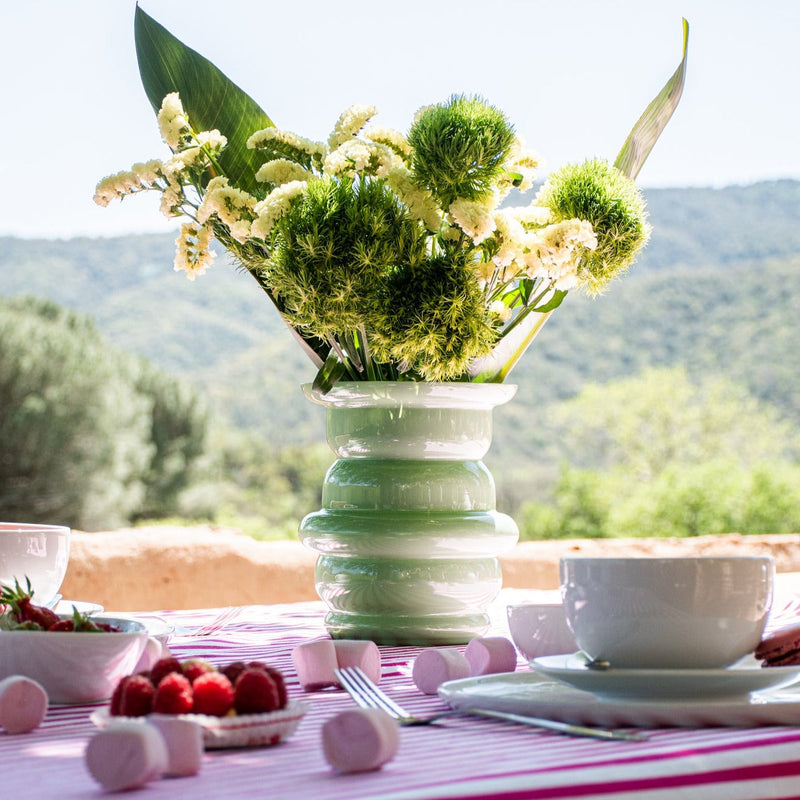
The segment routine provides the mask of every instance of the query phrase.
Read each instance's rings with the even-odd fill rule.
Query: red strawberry
[[[170,673],[177,673],[182,674],[182,669],[180,661],[172,656],[158,660],[151,669],[151,673],[150,678],[154,686],[157,687],[163,678]]]
[[[75,630],[75,625],[73,619],[62,619],[55,623],[48,628],[48,631],[53,632],[71,632]]]
[[[0,602],[9,605],[16,617],[18,623],[29,623],[40,625],[42,629],[47,630],[53,625],[60,622],[60,617],[52,610],[42,606],[33,605],[32,600],[34,592],[31,586],[30,580],[26,578],[26,590],[20,586],[19,581],[15,579],[15,584],[13,589],[6,586],[2,587],[0,594]]]
[[[216,671],[216,668],[208,662],[201,659],[189,659],[181,663],[182,674],[193,684],[198,677],[207,673]]]
[[[234,689],[234,706],[238,714],[270,712],[279,708],[280,704],[278,692],[275,682],[263,669],[255,668],[247,668],[237,678]]]
[[[274,680],[278,694],[279,708],[283,708],[287,705],[288,697],[284,678],[281,672],[275,668],[267,666],[265,669],[266,673]]]
[[[194,697],[193,712],[200,714],[206,714],[220,717],[224,716],[233,708],[234,696],[234,689],[229,679],[220,672],[213,671],[204,674],[196,678],[192,686]]]
[[[152,710],[157,713],[168,714],[180,714],[192,712],[193,707],[193,696],[192,687],[188,679],[180,673],[170,673],[162,678],[155,693]]]
[[[152,711],[155,689],[152,684],[147,678],[137,675],[133,675],[122,679],[118,688],[120,692],[117,705],[119,716],[144,716]],[[115,702],[112,696],[112,713],[114,713]]]
[[[230,681],[234,685],[239,675],[248,667],[243,661],[236,661],[224,667],[220,670]]]

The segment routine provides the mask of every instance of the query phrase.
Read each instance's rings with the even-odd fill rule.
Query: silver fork
[[[554,731],[569,735],[608,740],[642,741],[649,738],[646,733],[617,731],[588,727],[541,718],[487,709],[473,708],[452,709],[423,717],[416,717],[405,710],[374,684],[359,667],[343,667],[334,671],[341,684],[361,708],[380,708],[396,719],[402,726],[416,726],[431,725],[442,719],[454,716],[477,716],[503,720]]]

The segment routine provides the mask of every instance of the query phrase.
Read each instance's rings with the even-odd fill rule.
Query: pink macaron
[[[800,664],[800,623],[794,623],[778,629],[765,636],[754,652],[755,658],[761,660],[764,666],[791,666]]]

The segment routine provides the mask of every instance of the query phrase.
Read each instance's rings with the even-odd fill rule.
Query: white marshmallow
[[[333,639],[321,639],[296,645],[292,653],[292,659],[297,672],[299,681],[305,691],[314,691],[331,686],[338,686],[338,681],[333,671],[339,666]]]
[[[168,757],[168,765],[165,772],[167,776],[178,777],[183,777],[197,774],[201,769],[204,751],[203,731],[200,725],[190,720],[167,715],[151,714],[148,718],[148,723],[156,727],[164,738],[167,747]]]
[[[431,695],[436,694],[440,685],[447,681],[470,677],[470,666],[465,656],[458,650],[454,648],[430,648],[422,651],[415,659],[412,670],[412,677],[417,688],[424,693]]]
[[[324,755],[329,764],[342,773],[360,772],[378,769],[396,755],[399,745],[399,726],[396,720],[380,709],[365,709],[357,708],[341,712],[324,723],[322,727],[322,742]]]
[[[476,676],[515,671],[517,663],[516,649],[511,641],[503,637],[473,638],[468,644],[465,650],[465,657],[469,663],[471,676]]]
[[[4,729],[10,734],[26,733],[31,731],[40,725],[44,718],[49,704],[49,700],[46,690],[37,682],[27,677],[19,675],[12,675],[0,681],[0,727]]]
[[[140,787],[165,773],[168,767],[167,745],[158,729],[148,723],[133,721],[119,721],[94,735],[88,742],[85,753],[86,765],[93,778],[109,791],[118,791]]]
[[[350,667],[359,667],[373,683],[379,683],[381,678],[381,658],[379,648],[374,642],[367,640],[334,640],[337,661],[339,668]]]

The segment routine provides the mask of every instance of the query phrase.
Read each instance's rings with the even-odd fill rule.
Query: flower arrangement
[[[326,142],[312,141],[276,126],[253,101],[203,57],[187,48],[137,7],[136,41],[143,80],[171,158],[139,164],[99,182],[94,200],[101,205],[140,191],[160,191],[163,214],[183,218],[174,265],[193,279],[204,272],[214,258],[214,238],[259,282],[319,369],[315,385],[324,391],[338,380],[502,381],[570,290],[598,293],[631,265],[648,238],[645,203],[633,180],[678,102],[683,84],[688,28],[684,20],[684,54],[679,68],[639,121],[614,164],[596,158],[551,172],[528,205],[511,204],[511,193],[532,190],[539,158],[526,148],[503,113],[479,97],[459,95],[419,110],[406,134],[375,124],[375,107],[356,105],[341,114]]]

